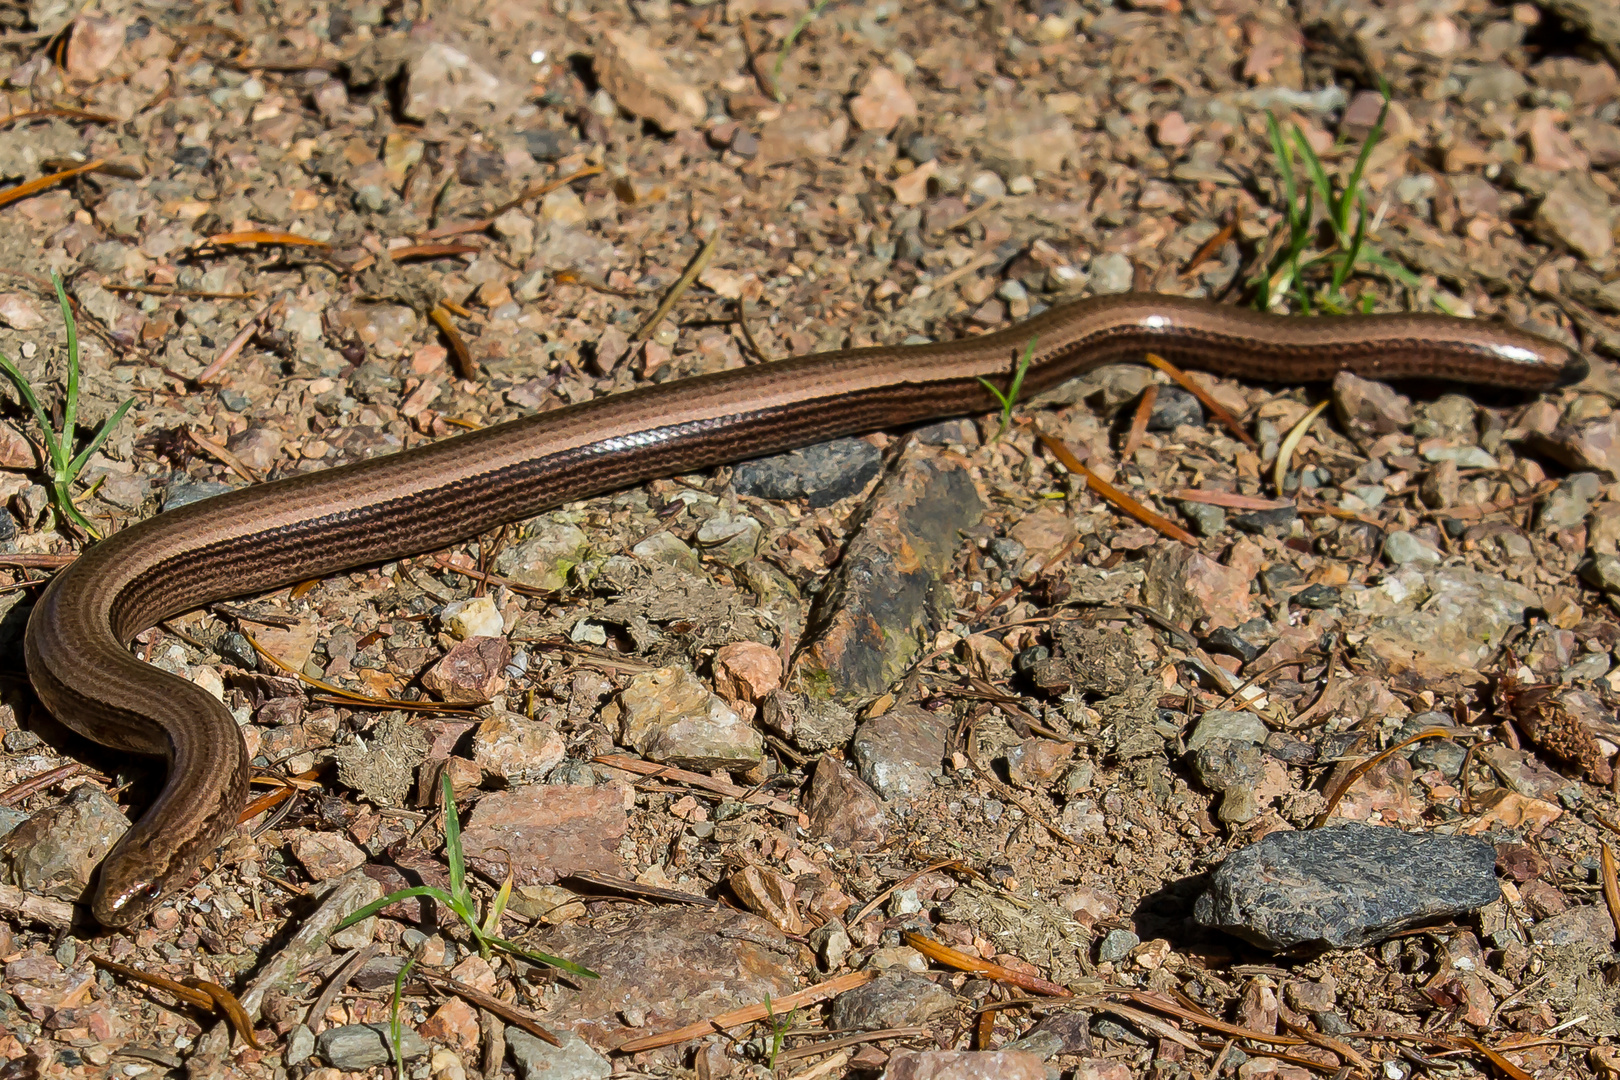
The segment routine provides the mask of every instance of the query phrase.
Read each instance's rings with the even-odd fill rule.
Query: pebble
[[[749,769],[763,758],[763,737],[759,731],[687,669],[675,666],[637,674],[620,694],[622,709],[621,740],[651,760],[700,771]]]
[[[1101,295],[1125,293],[1131,291],[1134,283],[1134,267],[1127,256],[1117,253],[1101,253],[1092,258],[1087,267],[1086,274],[1094,293]]]
[[[1126,958],[1132,950],[1141,943],[1141,939],[1130,931],[1116,928],[1109,931],[1104,936],[1098,947],[1097,959],[1099,963],[1117,962]]]
[[[342,1025],[325,1030],[316,1039],[316,1049],[322,1059],[334,1067],[345,1070],[361,1070],[390,1062],[393,1058],[390,1030],[388,1023]],[[402,1029],[401,1045],[403,1056],[408,1060],[426,1056],[429,1049],[427,1042],[406,1024]]]
[[[1545,499],[1537,518],[1537,525],[1543,532],[1556,532],[1573,528],[1584,521],[1591,509],[1592,504],[1602,491],[1602,480],[1596,473],[1582,472],[1564,478]]]
[[[1148,431],[1172,431],[1180,425],[1202,426],[1205,418],[1203,406],[1194,395],[1178,386],[1162,385],[1158,389],[1148,423]]]
[[[1186,501],[1181,501],[1179,505],[1181,512],[1201,537],[1215,537],[1225,529],[1227,522],[1226,511],[1221,507],[1205,503]]]
[[[926,1025],[954,1009],[956,996],[930,978],[900,969],[889,969],[868,983],[840,995],[834,1000],[831,1012],[832,1026],[837,1030],[866,1031],[905,1026]]]
[[[1403,531],[1395,531],[1386,535],[1383,545],[1383,553],[1390,562],[1396,565],[1403,565],[1411,563],[1426,564],[1438,564],[1442,559],[1442,554],[1435,548],[1409,532]]]
[[[864,489],[882,470],[882,453],[875,447],[861,439],[839,439],[776,456],[745,462],[735,467],[732,474],[732,486],[740,494],[775,500],[805,499],[812,508],[829,506]]]
[[[456,640],[463,641],[472,637],[500,637],[504,632],[503,618],[492,597],[486,595],[462,601],[454,601],[446,605],[440,612],[440,620],[446,631]]]
[[[97,866],[129,827],[129,821],[114,801],[95,785],[78,786],[59,802],[38,811],[0,838],[0,866],[5,867],[3,881],[36,894],[76,902],[85,896]]]
[[[553,1046],[517,1026],[508,1026],[506,1032],[507,1044],[521,1080],[607,1080],[613,1073],[612,1064],[575,1033],[564,1029],[554,1031],[562,1046]]]

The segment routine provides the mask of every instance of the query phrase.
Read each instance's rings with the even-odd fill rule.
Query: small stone
[[[289,1068],[307,1063],[315,1053],[316,1041],[314,1034],[306,1025],[298,1023],[287,1033],[283,1059],[284,1064]]]
[[[1602,479],[1594,473],[1582,472],[1566,477],[1547,497],[1540,510],[1537,520],[1538,527],[1545,532],[1556,532],[1576,527],[1587,517],[1593,502],[1602,491]]]
[[[459,997],[451,997],[438,1007],[420,1027],[419,1034],[425,1039],[451,1043],[465,1050],[477,1048],[479,1036],[479,1022],[476,1010]]]
[[[1126,255],[1118,253],[1102,253],[1093,257],[1088,265],[1087,274],[1094,292],[1100,295],[1131,292],[1134,282],[1134,266]]]
[[[1442,559],[1442,553],[1408,531],[1395,531],[1386,535],[1383,545],[1384,556],[1393,564],[1398,566],[1410,563],[1425,564],[1438,564]]]
[[[748,769],[763,760],[763,736],[684,667],[669,667],[636,675],[619,697],[624,710],[621,724],[623,741],[651,760],[703,771],[718,769]]]
[[[1117,962],[1123,959],[1141,943],[1141,939],[1135,934],[1127,930],[1116,928],[1108,932],[1099,944],[1097,958],[1099,963]]]
[[[1407,427],[1412,420],[1410,399],[1397,393],[1387,384],[1364,379],[1347,372],[1341,372],[1335,377],[1332,388],[1335,408],[1341,421],[1355,430],[1374,436],[1392,433]]]
[[[613,1075],[613,1064],[603,1057],[577,1034],[563,1027],[555,1032],[562,1046],[554,1046],[515,1026],[508,1026],[506,1040],[520,1080],[606,1080]]]
[[[1338,606],[1341,602],[1340,590],[1336,587],[1318,583],[1308,586],[1293,596],[1293,602],[1299,606],[1310,609],[1323,610]]]
[[[1606,592],[1620,594],[1620,557],[1609,554],[1598,554],[1582,565],[1579,572],[1582,578],[1594,586]]]
[[[1531,939],[1539,946],[1577,946],[1592,949],[1608,950],[1615,939],[1614,923],[1606,907],[1600,903],[1577,907],[1543,920],[1530,928]]]
[[[1071,744],[1044,739],[1029,739],[1012,748],[1007,755],[1009,777],[1016,786],[1023,788],[1043,789],[1047,784],[1072,755],[1073,748]]]
[[[689,129],[703,120],[708,110],[702,91],[678,76],[668,63],[663,52],[654,46],[643,34],[608,28],[604,33],[603,47],[599,49],[593,66],[602,86],[618,106],[671,132]]]
[[[1187,746],[1190,751],[1196,751],[1217,738],[1256,745],[1265,743],[1270,733],[1264,722],[1251,712],[1231,710],[1209,710],[1202,715],[1187,740]]]
[[[936,779],[942,775],[949,728],[948,720],[915,706],[907,705],[863,722],[856,730],[850,751],[864,781],[885,799],[906,801],[924,798],[933,790]]]
[[[1148,429],[1155,431],[1172,431],[1177,427],[1183,425],[1198,427],[1204,424],[1204,413],[1203,406],[1194,395],[1178,386],[1162,385],[1158,389],[1148,423]]]
[[[831,1012],[832,1025],[836,1030],[865,1031],[927,1024],[955,1008],[955,995],[929,978],[901,970],[890,969],[867,984],[846,992],[834,1000]],[[1043,1067],[1038,1080],[1046,1080]]]
[[[570,576],[590,555],[590,543],[583,531],[571,524],[547,522],[534,535],[502,551],[495,559],[496,571],[521,583],[546,592],[559,592],[567,586]]]
[[[812,508],[825,507],[863,490],[882,470],[882,453],[865,440],[848,438],[815,445],[784,454],[742,463],[733,470],[732,484],[737,493],[767,499],[784,500],[805,499]]]
[[[0,839],[0,867],[4,867],[4,881],[33,893],[73,902],[83,899],[98,865],[129,827],[128,819],[108,796],[92,784],[75,788],[61,801],[35,813]]]
[[[503,637],[469,637],[457,645],[420,677],[422,685],[442,700],[452,702],[480,702],[489,700],[506,687],[505,670],[513,657],[510,644]]]
[[[204,499],[233,490],[231,485],[213,481],[192,481],[184,479],[174,479],[167,486],[163,502],[163,511],[167,512]],[[176,477],[184,477],[184,473],[178,473]]]
[[[318,1036],[315,1046],[319,1055],[335,1068],[346,1070],[360,1070],[391,1062],[393,1055],[389,1024],[385,1023],[343,1025],[327,1029]],[[404,1058],[411,1059],[427,1056],[429,1048],[425,1040],[409,1026],[401,1026],[401,1047]]]
[[[892,1056],[884,1073],[885,1080],[1048,1080],[1047,1066],[1040,1056],[1029,1052],[1010,1050],[986,1051],[916,1051],[902,1048]]]
[[[1223,566],[1207,556],[1181,545],[1155,547],[1149,559],[1143,594],[1148,605],[1184,626],[1206,618],[1212,626],[1237,626],[1252,618],[1253,604],[1249,590],[1249,576],[1244,572]]]
[[[629,826],[625,805],[627,786],[617,781],[589,787],[556,784],[532,785],[484,796],[476,805],[463,830],[463,846],[468,863],[495,882],[513,874],[514,885],[553,885],[560,876],[581,871],[623,876],[625,870],[617,855],[618,842]]]
[[[542,781],[566,756],[566,748],[562,738],[552,724],[507,711],[498,711],[480,723],[473,736],[473,758],[480,768],[485,779],[510,787]]]
[[[1558,181],[1542,200],[1533,217],[1533,225],[1545,240],[1565,247],[1594,264],[1607,259],[1614,247],[1613,222],[1607,194],[1585,175],[1569,174]]]
[[[1281,951],[1315,947],[1347,948],[1378,941],[1394,932],[1423,921],[1464,914],[1499,899],[1494,848],[1480,840],[1348,823],[1329,828],[1276,832],[1228,857],[1213,873],[1209,889],[1195,902],[1194,917],[1201,925],[1227,931],[1265,948]]]
[[[1166,147],[1180,147],[1185,145],[1191,140],[1192,132],[1184,117],[1178,112],[1172,110],[1159,119],[1155,126],[1155,140],[1158,145]]]
[[[1207,537],[1218,536],[1225,528],[1228,521],[1224,508],[1210,504],[1183,500],[1179,505],[1182,513],[1200,536]]]
[[[781,654],[775,649],[756,642],[745,641],[731,643],[718,649],[712,663],[716,693],[735,708],[745,705],[756,706],[781,685],[783,673]]]
[[[340,876],[364,864],[367,858],[366,853],[339,833],[318,833],[305,831],[295,837],[291,845],[294,856],[314,881],[325,881]]]
[[[500,637],[504,632],[503,618],[492,597],[486,595],[462,601],[454,601],[446,605],[440,614],[441,622],[447,632],[459,642],[472,637]]]
[[[66,70],[73,78],[88,81],[97,79],[114,61],[125,44],[128,27],[124,21],[114,17],[83,14],[74,19],[66,50]]]
[[[876,850],[887,838],[888,820],[882,804],[872,789],[837,759],[829,755],[821,758],[817,764],[803,807],[809,818],[809,833],[842,849],[863,852]]]
[[[0,324],[19,331],[31,331],[44,325],[45,319],[36,309],[31,299],[25,294],[14,292],[0,293]]]
[[[703,523],[699,528],[694,539],[697,546],[710,558],[731,566],[737,566],[758,555],[763,526],[757,519],[745,514],[720,511]]]
[[[906,89],[903,81],[891,68],[880,66],[870,72],[859,94],[850,101],[850,113],[862,130],[887,132],[892,130],[901,119],[916,116],[919,108],[915,99]]]

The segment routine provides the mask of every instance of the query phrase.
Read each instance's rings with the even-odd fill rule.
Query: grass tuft
[[[1322,159],[1296,124],[1285,132],[1274,114],[1267,112],[1267,130],[1277,172],[1282,181],[1286,235],[1260,276],[1249,282],[1256,290],[1255,307],[1266,311],[1286,297],[1304,314],[1320,309],[1337,314],[1370,309],[1373,298],[1366,294],[1359,306],[1344,290],[1357,272],[1371,272],[1413,289],[1422,285],[1419,278],[1383,253],[1369,238],[1377,219],[1362,182],[1371,154],[1383,136],[1390,100],[1387,85],[1380,84],[1384,104],[1342,186],[1336,186]],[[1301,192],[1300,171],[1306,180]]]
[[[122,403],[78,453],[74,454],[79,388],[79,348],[75,320],[59,276],[53,273],[52,280],[67,332],[68,370],[60,431],[53,426],[32,385],[10,358],[0,352],[0,370],[12,383],[33,415],[41,433],[41,457],[49,486],[51,501],[60,516],[72,522],[94,540],[102,535],[74,504],[71,489],[89,457],[101,447],[135,402],[133,396]]]
[[[1000,406],[1000,427],[997,438],[1004,436],[1011,423],[1012,411],[1019,398],[1023,381],[1032,362],[1038,338],[1031,338],[1017,366],[1009,389],[1004,392],[990,380],[981,377],[979,381],[994,397]]]

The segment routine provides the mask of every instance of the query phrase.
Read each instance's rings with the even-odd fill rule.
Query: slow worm
[[[1035,393],[1107,362],[1136,359],[1151,350],[1177,363],[1233,377],[1281,383],[1324,380],[1345,369],[1370,378],[1425,378],[1542,392],[1581,378],[1588,368],[1578,352],[1509,326],[1431,315],[1287,318],[1172,297],[1127,295],[1078,300],[992,334],[960,341],[822,353],[662,384],[543,413],[390,456],[238,490],[148,519],[93,546],[54,579],[38,601],[25,633],[26,664],[38,696],[57,718],[98,744],[166,760],[168,778],[158,797],[103,862],[92,911],[105,926],[128,926],[182,884],[236,821],[245,800],[249,763],[236,722],[220,702],[199,686],[138,661],[127,648],[134,635],[168,617],[215,601],[445,546],[557,505],[655,478],[781,451],[828,439],[994,407],[980,377],[1005,387],[1027,345],[1036,342],[1023,390]]]

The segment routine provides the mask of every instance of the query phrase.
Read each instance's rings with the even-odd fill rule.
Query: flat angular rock
[[[624,710],[621,740],[651,760],[697,770],[748,769],[763,757],[763,735],[693,674],[682,667],[672,666],[638,674],[620,695]]]
[[[358,1070],[390,1062],[392,1058],[389,1025],[385,1023],[343,1025],[323,1031],[316,1040],[316,1049],[320,1056],[334,1067],[347,1070]],[[403,1055],[407,1060],[427,1055],[428,1046],[424,1039],[407,1025],[402,1030],[401,1046]]]
[[[553,1031],[569,1027],[601,1052],[654,1031],[677,1027],[763,1000],[768,995],[777,1000],[797,989],[795,954],[786,937],[767,921],[744,911],[670,908],[649,909],[541,930],[525,941],[544,951],[584,965],[600,977],[585,980],[546,1016]],[[640,1026],[627,1029],[623,1016],[636,1015]]]
[[[925,446],[910,447],[872,497],[839,565],[817,599],[804,646],[794,668],[810,696],[845,701],[877,696],[902,674],[919,649],[918,631],[930,622],[929,603],[939,580],[955,560],[962,530],[976,524],[986,508],[964,463],[953,455]]]
[[[1499,899],[1494,849],[1483,840],[1418,833],[1347,823],[1336,827],[1274,833],[1230,856],[1215,870],[1208,890],[1196,901],[1194,915],[1199,924],[1231,933],[1266,948],[1283,951],[1354,947],[1381,940],[1393,932],[1425,922],[1464,914]]]
[[[856,731],[852,747],[852,755],[865,782],[886,800],[908,801],[924,797],[933,789],[935,779],[942,774],[950,720],[914,706],[901,706],[861,724]]]
[[[900,1050],[891,1059],[884,1075],[885,1080],[1046,1080],[1048,1069],[1039,1055],[1023,1051],[920,1051]]]
[[[955,1007],[955,995],[928,977],[901,970],[889,970],[870,982],[840,995],[832,1006],[832,1025],[838,1030],[878,1030],[895,1027],[927,1024]]]
[[[624,869],[617,856],[618,841],[628,826],[625,804],[626,786],[620,781],[595,786],[537,785],[485,796],[475,807],[461,836],[468,864],[498,883],[511,871],[515,885],[549,885],[565,874],[583,871],[623,876]]]
[[[562,1045],[554,1046],[513,1025],[507,1028],[506,1040],[521,1080],[607,1080],[613,1073],[613,1065],[577,1035],[566,1031],[554,1031]]]
[[[741,463],[733,470],[732,485],[739,493],[762,498],[780,500],[804,499],[813,507],[823,507],[858,493],[877,476],[882,467],[882,453],[863,439],[842,438],[777,455]]]
[[[96,787],[86,785],[75,788],[62,802],[33,814],[28,820],[10,831],[0,843],[0,862],[5,882],[38,894],[75,902],[85,895],[97,866],[130,825],[116,804]]]

